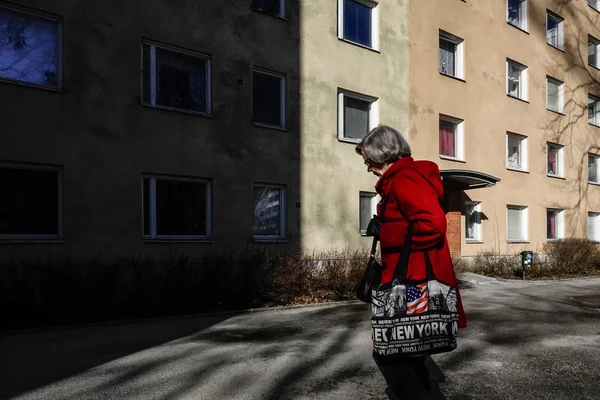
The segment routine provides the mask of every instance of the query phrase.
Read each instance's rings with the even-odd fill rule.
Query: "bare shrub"
[[[474,264],[472,269],[474,273],[487,276],[505,278],[514,278],[518,276],[521,269],[520,262],[520,255],[500,255],[489,252],[481,252],[475,257]]]

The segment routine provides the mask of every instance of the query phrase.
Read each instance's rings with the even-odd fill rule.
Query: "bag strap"
[[[380,211],[380,215],[378,217],[381,221],[382,224],[383,222],[383,217],[385,209],[389,200],[389,194],[388,194],[385,199],[382,199],[382,203]],[[371,258],[375,258],[376,251],[377,245],[379,238],[378,236],[374,236],[373,238],[370,255]]]

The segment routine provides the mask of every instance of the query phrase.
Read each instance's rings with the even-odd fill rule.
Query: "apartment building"
[[[438,161],[442,170],[460,169],[453,182],[446,181],[450,244],[454,253],[468,258],[485,251],[503,254],[538,249],[545,243],[568,237],[588,238],[600,242],[600,24],[600,2],[593,0],[512,0],[492,1],[433,0],[410,2],[410,132],[411,144],[417,156]]]
[[[306,2],[275,0],[148,2],[0,0],[0,210],[0,260],[69,258],[192,255],[211,250],[226,251],[261,246],[282,249],[324,250],[366,246],[369,240],[362,235],[375,206],[374,177],[369,175],[354,150],[355,143],[381,121],[408,132],[409,123],[408,0],[380,3],[363,0],[341,0]]]

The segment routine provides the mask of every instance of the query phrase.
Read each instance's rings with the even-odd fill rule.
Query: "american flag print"
[[[428,303],[429,297],[428,284],[424,283],[416,286],[407,285],[407,315],[418,314],[423,312],[428,311]]]

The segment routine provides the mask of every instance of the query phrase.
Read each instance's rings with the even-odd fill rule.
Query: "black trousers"
[[[426,357],[404,357],[391,360],[383,358],[373,353],[373,358],[386,381],[388,386],[397,398],[401,400],[407,399],[416,400],[428,400],[433,399],[430,376],[428,368],[426,364]]]

